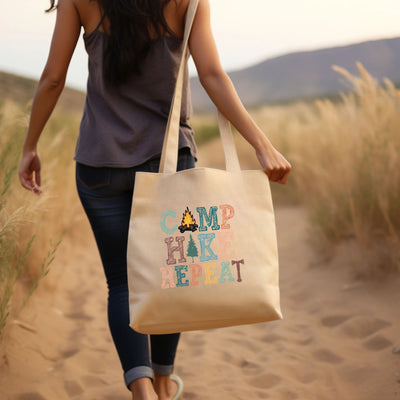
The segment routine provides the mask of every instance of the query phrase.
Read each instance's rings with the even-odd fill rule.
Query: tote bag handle
[[[189,54],[188,49],[188,42],[192,26],[199,0],[190,0],[186,16],[185,29],[183,41],[182,55],[178,75],[177,80],[166,129],[160,163],[159,173],[175,173],[177,168],[180,118],[184,75]],[[225,156],[226,170],[232,172],[236,172],[240,171],[240,166],[229,121],[218,110],[218,124]]]

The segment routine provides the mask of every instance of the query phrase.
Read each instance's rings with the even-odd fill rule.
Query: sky
[[[400,36],[400,0],[244,0],[210,0],[212,17],[212,26],[223,66],[228,71],[244,68],[269,58],[297,51],[304,51],[349,44],[365,41]],[[46,61],[55,19],[55,13],[47,14],[43,12],[50,2],[46,0],[0,0],[0,70],[11,72],[38,79]],[[67,85],[84,90],[87,76],[87,59],[81,38],[72,59],[67,78]],[[191,75],[195,74],[195,69],[192,63],[190,67]]]

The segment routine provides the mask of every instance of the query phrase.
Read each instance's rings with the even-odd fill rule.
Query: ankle
[[[170,375],[155,375],[153,384],[154,390],[158,396],[159,400],[170,399],[172,398],[173,393],[172,382],[170,379]]]
[[[158,400],[157,394],[155,393],[151,379],[146,377],[138,379],[134,381],[129,385],[129,389],[131,390],[132,394],[132,400]]]

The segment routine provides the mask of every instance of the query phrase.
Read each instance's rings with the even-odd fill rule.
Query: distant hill
[[[364,42],[356,44],[313,51],[297,52],[270,59],[248,68],[228,73],[232,80],[242,100],[246,106],[254,106],[266,103],[285,102],[300,98],[309,98],[327,95],[332,95],[351,89],[338,73],[332,70],[332,65],[337,65],[346,69],[353,74],[357,74],[356,62],[361,62],[371,75],[378,79],[388,78],[393,82],[400,82],[400,38],[395,38]],[[191,80],[192,97],[195,110],[202,110],[210,108],[211,104],[197,77]]]
[[[32,99],[37,85],[37,81],[31,79],[0,71],[0,103],[7,99],[26,106]],[[85,94],[83,92],[69,88],[65,88],[61,96],[57,106],[58,108],[62,108],[64,111],[82,113],[85,98]]]
[[[280,103],[300,99],[311,98],[334,95],[341,91],[347,91],[351,88],[344,78],[332,69],[332,65],[338,65],[357,75],[356,62],[361,62],[371,75],[377,79],[389,78],[394,83],[400,83],[400,36],[399,38],[376,40],[356,44],[313,51],[297,52],[266,60],[249,68],[231,72],[229,74],[237,89],[244,104],[249,107],[267,103]],[[0,102],[6,98],[16,101],[26,103],[32,99],[37,84],[35,80],[25,78],[8,73],[0,72]],[[82,112],[85,97],[85,93],[65,87],[58,106],[73,112]],[[193,105],[196,111],[208,110],[212,105],[197,78],[191,78],[191,86]]]

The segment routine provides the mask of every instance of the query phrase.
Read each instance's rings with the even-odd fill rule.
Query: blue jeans
[[[127,243],[133,191],[136,171],[158,172],[159,164],[159,159],[153,159],[137,167],[127,168],[92,167],[77,163],[76,168],[76,182],[79,196],[92,228],[101,258],[108,287],[108,320],[111,333],[124,371],[125,382],[127,386],[136,379],[143,377],[153,378],[153,374],[168,375],[172,373],[176,351],[180,334],[156,335],[147,336],[134,331],[129,325],[129,308],[127,274]],[[178,160],[178,170],[193,168],[195,161],[188,148],[180,150]]]

